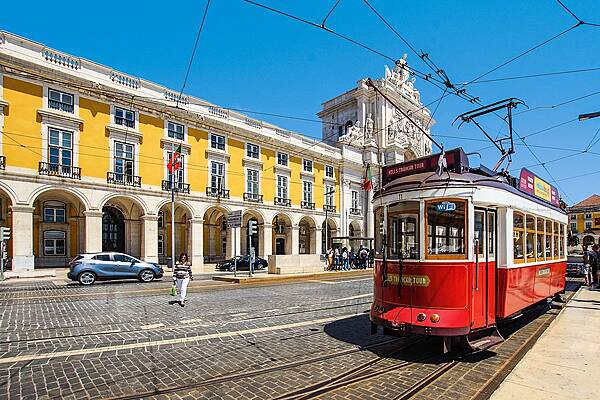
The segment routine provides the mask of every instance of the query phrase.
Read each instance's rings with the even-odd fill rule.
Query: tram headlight
[[[424,313],[419,313],[416,318],[418,320],[416,321],[423,322],[426,318],[426,314]]]
[[[430,321],[433,323],[437,323],[440,319],[439,315],[437,314],[432,314],[430,317]]]

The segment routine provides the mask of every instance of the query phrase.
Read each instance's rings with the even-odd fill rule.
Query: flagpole
[[[174,173],[170,173],[171,196],[171,251],[172,267],[174,270],[176,260],[175,249],[175,209],[174,211],[175,205],[175,184]]]

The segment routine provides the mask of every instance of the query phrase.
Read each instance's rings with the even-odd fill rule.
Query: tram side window
[[[380,257],[383,251],[383,237],[382,233],[383,227],[383,207],[381,207],[376,210],[375,215],[375,254]]]
[[[535,245],[535,217],[527,215],[526,218],[526,255],[527,261],[535,261],[535,256],[536,252]]]
[[[427,219],[428,255],[461,255],[466,256],[465,247],[466,217],[466,202],[461,200],[443,200],[427,202],[427,211],[426,215]]]
[[[390,249],[396,249],[396,253],[392,256],[398,257],[400,256],[404,259],[419,259],[419,252],[418,231],[417,218],[413,216],[403,216],[398,218],[394,218],[394,225],[396,226],[391,227],[396,234],[395,243],[390,243]]]
[[[488,248],[487,246],[489,258],[490,257],[494,257],[495,255],[495,214],[493,213],[488,213]]]
[[[559,239],[559,257],[564,257],[564,242],[565,226],[564,224],[560,224],[560,228],[559,233],[560,234]]]
[[[537,235],[536,246],[536,260],[540,261],[544,260],[545,230],[544,219],[538,217],[537,220],[536,237]]]
[[[484,257],[484,219],[485,213],[482,211],[475,211],[474,218],[474,233],[475,237],[474,238],[477,242],[477,255]]]
[[[553,229],[554,233],[554,237],[553,256],[556,258],[558,258],[559,252],[558,253],[559,245],[559,235],[558,222],[554,222],[553,225],[554,225]]]
[[[513,234],[514,260],[516,263],[520,263],[524,262],[524,241],[525,237],[524,226],[524,217],[522,213],[515,212],[513,215]]]
[[[552,255],[552,246],[553,228],[552,230],[553,225],[552,221],[548,220],[546,222],[546,230],[545,228],[546,236],[546,244],[545,253],[546,259],[551,259]]]

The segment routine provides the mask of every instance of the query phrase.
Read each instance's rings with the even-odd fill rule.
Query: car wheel
[[[228,271],[231,272],[235,271],[234,270],[234,266],[232,265],[228,267]]]
[[[155,278],[155,274],[152,270],[148,269],[143,269],[139,274],[139,280],[143,282],[152,282]]]
[[[95,282],[96,278],[96,274],[90,271],[85,271],[81,273],[80,273],[78,277],[78,281],[83,285],[91,285]]]

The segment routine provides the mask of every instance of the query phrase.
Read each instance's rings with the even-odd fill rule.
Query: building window
[[[592,222],[590,221],[585,221],[585,230],[591,230],[592,228]]]
[[[74,97],[72,94],[66,93],[53,89],[48,89],[48,108],[70,113],[74,113]]]
[[[252,158],[258,159],[260,155],[259,146],[255,145],[256,144],[247,143],[246,146],[246,153],[247,157]]]
[[[159,234],[158,237],[158,254],[160,255],[164,255],[165,253],[165,248],[164,243],[165,245],[164,236],[165,235]]]
[[[426,208],[427,230],[428,243],[427,244],[428,255],[466,255],[465,246],[466,222],[466,202],[457,200],[447,201],[442,200],[428,202]]]
[[[288,166],[288,154],[278,152],[277,155],[277,164],[283,166]]]
[[[211,188],[215,191],[219,191],[224,190],[225,186],[225,182],[224,181],[225,177],[224,172],[225,167],[223,163],[212,161],[211,164]]]
[[[360,209],[359,208],[359,204],[358,191],[354,190],[352,190],[351,193],[351,209],[356,210]]]
[[[184,140],[184,127],[183,125],[172,122],[169,121],[167,125],[167,131],[168,137],[173,138],[177,140]]]
[[[167,167],[168,181],[171,182],[175,182],[184,183],[185,181],[184,169],[185,163],[184,155],[180,154],[179,156],[181,163],[181,167],[177,169],[174,173],[171,173]],[[173,155],[173,153],[171,152],[167,152],[167,160],[171,160]]]
[[[134,146],[135,145],[121,142],[115,142],[114,171],[118,180],[122,180],[126,177],[130,179],[134,176]]]
[[[327,165],[325,167],[325,176],[329,178],[334,178],[334,170],[333,166]]]
[[[308,160],[304,159],[303,162],[303,171],[306,172],[312,172],[313,170],[313,164],[311,160]]]
[[[47,256],[65,256],[65,240],[66,236],[65,232],[61,231],[44,231],[44,254]]]
[[[288,177],[283,175],[278,175],[277,178],[277,197],[281,199],[288,199]]]
[[[592,219],[592,214],[590,213],[585,213],[585,219]]]
[[[44,203],[44,219],[43,219],[45,223],[66,223],[66,206],[64,203],[57,201],[48,201]]]
[[[247,193],[254,195],[258,195],[259,191],[259,171],[257,170],[251,169],[247,169]]]
[[[135,128],[135,113],[132,111],[117,107],[115,107],[115,124],[125,126],[131,128]]]
[[[307,181],[303,181],[303,201],[306,203],[312,203],[312,182]]]
[[[225,137],[221,135],[213,134],[211,134],[210,142],[211,148],[225,151]]]
[[[577,232],[577,226],[576,222],[572,222],[571,225],[571,232]]]
[[[73,133],[68,131],[61,130],[54,128],[49,128],[48,153],[48,158],[50,164],[68,167],[72,166],[72,159],[73,153],[72,148],[73,144],[72,141]]]
[[[325,185],[325,205],[329,206],[333,206],[334,198],[334,187],[331,185]]]

